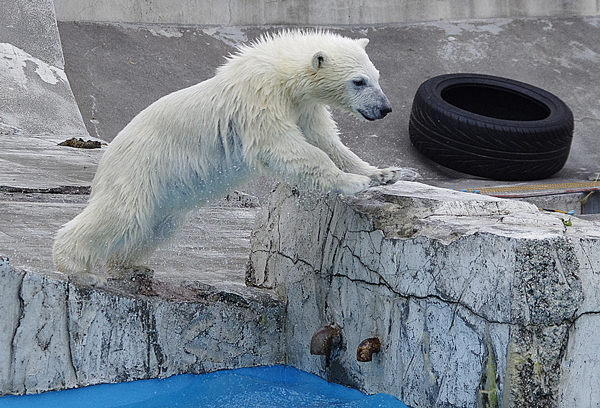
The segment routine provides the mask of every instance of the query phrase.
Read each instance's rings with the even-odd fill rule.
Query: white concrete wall
[[[315,25],[360,24],[381,24],[422,21],[476,19],[502,17],[529,17],[571,15],[600,15],[600,4],[595,0],[395,0],[257,0],[253,1],[239,0],[222,1],[218,0],[54,0],[58,21],[86,21],[218,25],[234,26],[284,24]]]

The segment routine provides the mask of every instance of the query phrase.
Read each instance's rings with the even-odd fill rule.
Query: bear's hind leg
[[[180,227],[185,218],[185,214],[179,213],[175,213],[163,217],[139,234],[136,239],[132,240],[130,245],[125,245],[107,261],[107,267],[110,278],[120,280],[135,280],[138,278],[151,278],[154,274],[154,270],[141,264],[147,260],[159,246],[170,240],[170,239]]]
[[[57,270],[68,275],[69,282],[77,286],[103,286],[106,282],[106,277],[96,274],[93,270],[97,260],[106,252],[106,246],[101,244],[93,244],[97,242],[106,242],[103,236],[99,239],[103,223],[98,223],[99,218],[89,206],[80,214],[61,228],[57,233],[53,247],[53,260]]]

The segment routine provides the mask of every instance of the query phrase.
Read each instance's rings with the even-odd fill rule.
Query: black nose
[[[380,109],[380,112],[381,118],[385,117],[388,113],[392,112],[392,109],[390,105],[386,105]]]

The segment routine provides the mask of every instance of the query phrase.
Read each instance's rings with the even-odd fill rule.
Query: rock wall
[[[10,268],[6,258],[0,258],[0,381],[0,394],[26,394],[98,384],[153,378],[163,378],[182,373],[204,373],[224,369],[273,364],[283,361],[282,335],[284,310],[280,302],[266,291],[242,287],[216,287],[192,283],[185,285],[166,283],[155,280],[128,284],[112,284],[108,289],[78,288],[57,277],[31,273]]]
[[[594,334],[600,329],[600,299],[597,294],[600,281],[600,231],[598,225],[575,218],[568,219],[541,212],[531,204],[430,187],[418,183],[402,182],[392,186],[373,189],[356,197],[308,195],[288,186],[280,186],[264,211],[253,234],[251,260],[247,280],[255,286],[271,288],[287,299],[286,350],[288,364],[370,393],[384,392],[394,394],[411,407],[592,407],[600,401],[599,340]],[[342,328],[342,342],[327,356],[310,355],[308,346],[317,328],[335,323]],[[369,362],[357,362],[356,351],[360,342],[376,336],[381,341],[381,351]]]

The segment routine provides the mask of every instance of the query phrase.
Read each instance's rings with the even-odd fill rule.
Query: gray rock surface
[[[212,286],[199,283],[169,283],[154,279],[128,283],[114,282],[106,289],[78,288],[59,278],[10,268],[7,258],[0,258],[0,265],[0,343],[0,395],[33,393],[98,384],[152,378],[163,378],[180,373],[204,373],[218,370],[280,363],[283,359],[282,337],[284,309],[278,299],[264,290],[228,285]]]
[[[65,186],[88,187],[103,149],[78,149],[56,146],[61,142],[74,136],[89,138],[87,131],[64,70],[64,60],[52,0],[29,1],[25,0],[0,1],[0,188],[12,190],[45,191],[49,189],[59,189]]]
[[[208,284],[221,283],[230,283],[243,286],[245,269],[248,261],[250,233],[259,208],[245,205],[250,203],[240,203],[237,195],[232,195],[233,199],[219,201],[191,212],[182,230],[178,232],[171,242],[156,251],[145,265],[155,270],[155,276],[159,279],[177,284],[183,281],[194,281]],[[0,206],[2,213],[0,220],[0,254],[10,258],[12,266],[36,273],[65,278],[55,270],[52,261],[52,244],[57,230],[64,224],[76,216],[84,208],[88,195],[33,193],[12,193],[0,192]]]
[[[531,204],[436,188],[417,183],[400,182],[392,186],[376,188],[355,197],[310,195],[284,185],[278,189],[262,216],[252,238],[252,252],[248,280],[257,286],[273,289],[287,299],[286,350],[289,364],[370,393],[385,392],[394,394],[411,407],[591,407],[599,401],[597,365],[600,349],[591,333],[600,329],[600,304],[597,292],[598,283],[600,232],[597,224],[572,217],[570,227],[557,215],[544,213]],[[306,345],[317,328],[337,323],[343,330],[342,346],[329,358],[309,355]],[[369,364],[356,362],[356,348],[363,339],[379,337],[382,350]]]

